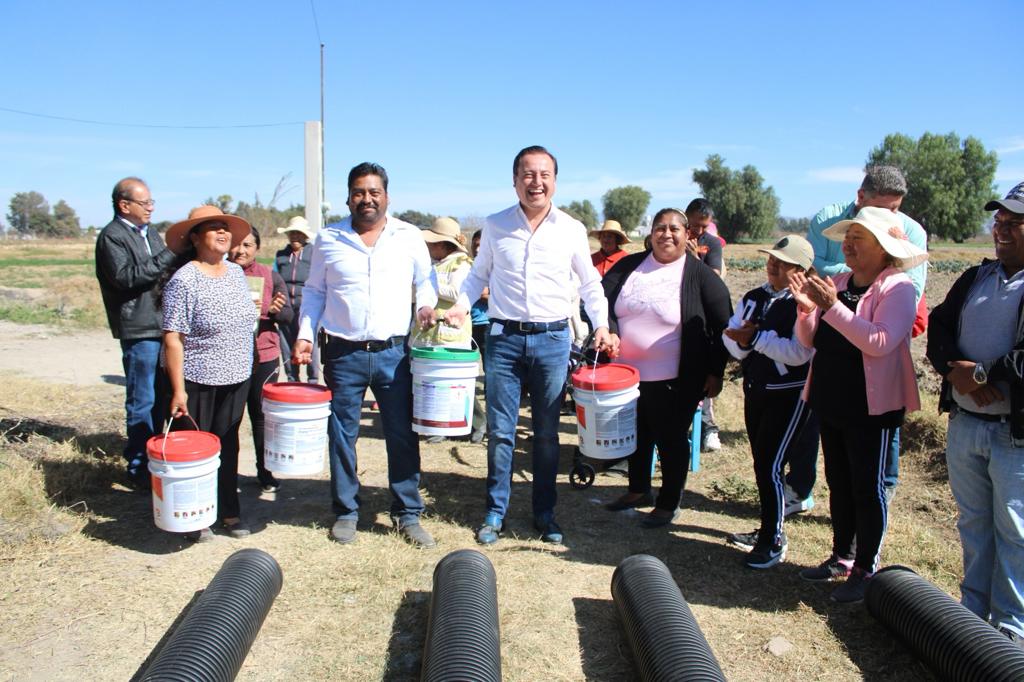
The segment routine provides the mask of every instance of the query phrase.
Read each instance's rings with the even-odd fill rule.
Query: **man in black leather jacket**
[[[155,288],[162,273],[174,260],[174,254],[167,249],[161,237],[149,225],[154,205],[149,188],[140,178],[128,177],[118,182],[112,193],[114,218],[99,234],[96,245],[96,272],[112,336],[120,340],[126,384],[126,420],[127,442],[124,451],[130,484],[145,490],[149,484],[145,446],[147,440],[162,427],[165,404],[157,389],[159,369],[158,364],[162,333],[162,314],[156,298]]]

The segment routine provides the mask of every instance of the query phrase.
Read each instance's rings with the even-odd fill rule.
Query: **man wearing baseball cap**
[[[1024,181],[1013,188],[1004,199],[987,202],[985,210],[995,211],[992,233],[996,257],[966,271],[952,286],[943,302],[934,308],[929,318],[927,357],[943,379],[940,397],[940,409],[950,412],[946,453],[949,482],[959,510],[958,528],[963,549],[964,575],[961,587],[961,603],[1024,648],[1024,315]]]

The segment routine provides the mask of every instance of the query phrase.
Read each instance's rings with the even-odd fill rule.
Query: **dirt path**
[[[48,326],[17,324],[0,320],[0,370],[14,371],[46,381],[84,386],[109,385],[116,388],[123,385],[124,379],[119,342],[106,330],[75,331],[71,333]]]

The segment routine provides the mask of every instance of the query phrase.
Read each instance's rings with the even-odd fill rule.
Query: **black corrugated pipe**
[[[472,681],[501,682],[501,668],[499,626],[495,571],[490,561],[482,553],[464,548],[448,554],[435,567],[430,608],[421,673],[421,682],[455,682]]]
[[[678,680],[724,681],[725,677],[699,626],[666,565],[654,556],[639,554],[628,557],[619,564],[612,577],[611,591],[626,633],[641,679],[647,682]]]
[[[234,680],[274,600],[281,590],[283,578],[280,566],[270,555],[260,550],[249,548],[236,552],[228,558],[159,652],[141,679],[146,680],[177,681],[208,680],[217,682]]]
[[[1024,652],[1007,638],[952,598],[907,567],[891,566],[877,572],[868,584],[864,602],[868,611],[898,637],[927,665],[942,679],[955,681],[1020,682],[1024,679]]]

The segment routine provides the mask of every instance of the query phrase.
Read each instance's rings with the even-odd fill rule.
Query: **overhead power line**
[[[303,125],[304,121],[279,122],[244,124],[213,125],[178,125],[137,123],[102,121],[38,113],[4,107],[0,107],[0,111],[22,115],[31,117],[113,127],[125,127],[159,129],[184,129],[201,130],[259,128]]]
[[[310,4],[314,21],[314,24],[317,36],[318,43],[322,46],[323,44],[320,33],[319,29],[318,20],[315,8],[314,0],[310,0]]]

